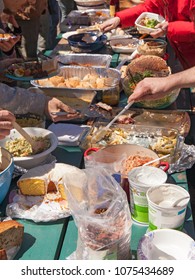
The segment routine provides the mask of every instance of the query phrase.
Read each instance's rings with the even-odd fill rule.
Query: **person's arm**
[[[12,124],[15,120],[15,116],[10,112],[6,110],[1,110],[0,108],[0,139],[2,139],[6,137],[8,135],[9,135],[11,129],[13,129],[13,125]]]
[[[169,92],[175,89],[184,88],[195,86],[195,67],[186,70],[175,74],[173,74],[167,77],[157,78],[146,78],[139,82],[136,87],[132,95],[129,97],[128,102],[135,101],[154,99],[158,99],[157,98],[166,96]]]
[[[174,41],[185,42],[194,42],[195,40],[195,33],[194,22],[178,21],[174,21],[176,22],[169,22],[167,33],[167,35],[169,39],[170,40],[174,42]]]
[[[45,94],[32,92],[29,90],[17,87],[13,88],[6,85],[0,83],[0,90],[1,94],[0,103],[0,108],[5,109],[10,111],[14,114],[23,114],[30,113],[40,115],[44,115],[44,114],[55,122],[65,120],[72,119],[78,117],[78,113],[76,111],[59,100],[55,98],[49,98],[44,95]],[[54,112],[58,112],[61,111],[65,111],[69,113],[69,114],[62,116],[54,116],[50,113]]]
[[[120,23],[122,28],[124,28],[135,25],[135,20],[144,12],[150,12],[159,14],[159,1],[153,0],[145,0],[143,4],[139,4],[131,8],[120,11],[116,13],[116,16],[120,18]]]

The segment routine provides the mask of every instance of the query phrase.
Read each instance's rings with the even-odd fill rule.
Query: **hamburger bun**
[[[152,55],[144,55],[134,59],[128,66],[127,64],[126,73],[128,76],[128,71],[133,75],[137,73],[141,74],[145,72],[145,71],[149,71],[155,76],[166,76],[170,74],[170,69],[167,64],[165,60],[160,57]]]

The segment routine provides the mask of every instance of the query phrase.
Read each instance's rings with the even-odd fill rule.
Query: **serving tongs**
[[[129,103],[112,119],[105,127],[104,127],[98,130],[97,131],[97,132],[93,134],[95,135],[93,135],[91,140],[92,144],[94,144],[100,141],[107,133],[107,132],[112,124],[116,121],[119,117],[120,116],[133,105],[134,101],[133,101]]]

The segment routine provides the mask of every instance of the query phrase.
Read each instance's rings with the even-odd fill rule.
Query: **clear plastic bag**
[[[68,259],[88,259],[113,259],[124,260],[131,259],[130,246],[132,222],[128,203],[126,195],[122,188],[110,174],[103,168],[98,167],[96,168],[90,168],[83,170],[83,175],[75,177],[74,174],[67,174],[62,178],[67,184],[66,190],[71,211],[78,229],[78,239],[76,251]]]

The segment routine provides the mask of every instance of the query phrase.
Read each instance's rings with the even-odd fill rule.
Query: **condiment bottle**
[[[110,0],[110,16],[113,17],[115,16],[115,13],[119,11],[120,7],[120,2],[119,4],[120,0]]]

